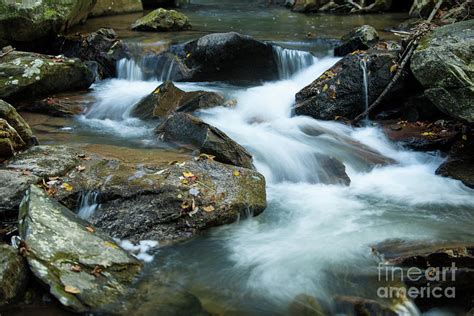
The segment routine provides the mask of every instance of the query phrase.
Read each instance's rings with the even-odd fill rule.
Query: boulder
[[[471,134],[465,134],[466,140],[463,139],[458,141],[452,146],[447,160],[436,170],[436,174],[443,176],[448,177],[462,181],[467,186],[474,189],[474,134],[471,130]]]
[[[159,164],[135,165],[116,160],[92,157],[92,159],[84,163],[85,170],[81,171],[74,169],[61,179],[69,186],[65,188],[61,183],[55,184],[56,191],[55,198],[71,208],[77,208],[78,196],[83,192],[98,192],[99,196],[96,202],[101,205],[87,218],[90,222],[116,238],[131,240],[135,242],[142,240],[157,240],[164,243],[175,242],[189,239],[212,227],[232,223],[240,217],[250,215],[257,216],[266,208],[265,182],[264,177],[255,171],[219,163],[205,157],[198,160],[191,160],[169,164]]]
[[[33,145],[37,144],[37,140],[27,122],[19,115],[14,107],[0,99],[0,118],[5,120],[11,127],[15,129],[18,134],[26,145]]]
[[[1,191],[0,196],[0,214],[7,212],[14,214],[18,211],[18,206],[19,206],[24,194],[31,184],[39,182],[40,178],[32,174],[28,174],[28,172],[17,171],[13,170],[0,170],[0,183],[4,184]]]
[[[97,0],[97,2],[89,16],[95,17],[100,16],[114,15],[130,13],[139,12],[143,11],[143,8],[141,0]]]
[[[20,151],[26,148],[27,146],[15,129],[5,120],[0,118],[0,163],[10,158]]]
[[[411,59],[411,69],[415,77],[425,89],[425,94],[430,100],[435,105],[443,112],[455,118],[470,122],[474,122],[474,107],[472,101],[474,98],[474,64],[473,59],[474,44],[472,30],[474,27],[474,19],[437,28],[423,38],[421,40]]]
[[[18,250],[6,244],[0,244],[0,307],[7,305],[14,302],[22,296],[25,292],[28,281],[28,268],[26,262],[23,257],[18,254]]]
[[[76,150],[73,148],[65,146],[36,146],[17,155],[6,164],[5,168],[9,170],[22,170],[28,173],[41,178],[60,176],[64,175],[70,170],[76,167],[79,163],[80,159]]]
[[[139,31],[164,32],[173,31],[178,31],[190,29],[191,25],[188,18],[183,14],[174,10],[168,10],[160,8],[151,12],[145,16],[137,20],[132,26],[132,30]]]
[[[186,92],[178,88],[170,81],[166,81],[158,87],[149,95],[144,98],[135,105],[131,112],[131,115],[143,119],[163,118],[175,112],[191,112],[224,104],[225,99],[220,95],[214,92],[198,91]]]
[[[189,146],[194,149],[198,149],[201,154],[205,154],[215,156],[215,160],[224,163],[251,169],[253,169],[252,156],[241,146],[230,138],[220,130],[204,122],[198,118],[186,113],[175,113],[168,118],[162,124],[157,127],[156,132],[160,140]]]
[[[55,54],[59,53],[71,58],[78,58],[84,61],[96,61],[99,67],[99,74],[101,78],[112,77],[117,77],[116,63],[123,58],[131,58],[129,50],[126,44],[119,40],[114,30],[110,28],[100,28],[98,31],[86,34],[77,33],[75,34],[60,36],[55,40],[53,50]]]
[[[93,66],[76,59],[64,58],[25,52],[19,52],[13,51],[0,58],[0,98],[7,99],[17,99],[33,97],[52,93],[77,89],[87,89],[95,80],[95,72],[89,67]]]
[[[352,119],[364,111],[364,98],[363,76],[364,72],[362,66],[365,60],[367,72],[368,94],[368,103],[371,104],[380,94],[391,80],[394,74],[394,66],[398,57],[396,51],[369,51],[348,55],[341,60],[317,79],[296,94],[295,114],[310,116],[317,119],[328,120],[333,120],[337,117],[343,117],[347,119]],[[400,85],[394,88],[393,93],[403,88]]]
[[[96,0],[88,0],[80,1],[72,0],[52,1],[21,1],[7,0],[0,2],[0,40],[9,43],[23,45],[36,40],[40,40],[57,34],[66,31],[72,26],[84,21],[96,3]]]
[[[213,33],[181,45],[172,46],[170,50],[161,54],[147,57],[149,64],[157,67],[152,69],[158,76],[163,74],[162,65],[169,65],[165,73],[171,73],[170,80],[179,81],[192,81],[196,82],[221,81],[243,84],[256,84],[266,81],[274,80],[279,78],[278,68],[272,45],[258,41],[249,36],[242,35],[234,32],[228,33]]]
[[[368,49],[378,42],[379,38],[378,34],[375,28],[369,25],[363,25],[355,28],[350,32],[341,38],[342,44],[335,48],[334,51],[335,56],[344,56],[357,50],[366,50]]]
[[[315,297],[311,296],[307,294],[299,294],[294,298],[289,307],[288,314],[292,316],[324,316],[329,315],[327,308],[323,306],[319,300]]]
[[[95,313],[116,314],[122,310],[123,306],[121,298],[127,294],[129,288],[138,275],[142,268],[142,264],[122,249],[108,236],[81,220],[77,216],[62,205],[48,197],[47,193],[35,186],[31,186],[20,206],[19,226],[20,236],[25,245],[24,250],[30,269],[36,277],[49,287],[51,294],[57,298],[63,305],[79,313],[91,312]]]

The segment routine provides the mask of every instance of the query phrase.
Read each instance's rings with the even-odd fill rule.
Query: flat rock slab
[[[27,261],[32,271],[36,277],[49,286],[51,294],[55,296],[63,305],[72,309],[77,312],[91,312],[118,313],[123,307],[118,299],[127,293],[128,289],[141,270],[142,264],[118,246],[113,240],[103,233],[90,226],[65,207],[49,197],[39,187],[31,186],[20,207],[19,224],[20,236],[26,245]]]

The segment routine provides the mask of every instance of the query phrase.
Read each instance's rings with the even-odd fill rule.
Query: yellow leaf
[[[159,94],[160,92],[160,88],[156,88],[153,93],[155,94]]]
[[[424,132],[420,134],[423,136],[433,136],[436,134],[432,132]]]
[[[462,136],[462,140],[467,141],[467,135],[465,134],[463,135]]]
[[[234,170],[236,171],[233,171],[233,176],[237,177],[240,176],[240,172],[238,170]]]
[[[395,64],[390,67],[390,72],[392,73],[396,72],[398,68],[398,64]]]
[[[204,211],[209,213],[214,211],[215,209],[212,205],[208,205],[210,206],[202,207],[202,208]]]
[[[326,92],[329,88],[330,87],[326,84],[325,84],[322,90],[324,92]]]
[[[193,173],[185,171],[185,172],[182,173],[185,178],[191,178],[196,176],[193,174]]]
[[[215,158],[215,156],[206,154],[204,153],[203,153],[199,155],[199,159],[204,160],[209,160],[213,161]]]
[[[66,285],[65,284],[64,291],[71,294],[79,294],[80,292],[80,290],[72,286]]]
[[[119,247],[115,244],[111,242],[107,241],[103,243],[105,244],[104,245],[111,248],[118,249]]]
[[[67,183],[63,183],[62,186],[62,188],[69,192],[70,192],[74,189],[73,188],[70,184]]]
[[[191,53],[188,53],[186,56],[186,58],[189,58],[191,55]]]

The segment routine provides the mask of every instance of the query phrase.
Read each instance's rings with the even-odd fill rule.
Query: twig
[[[437,4],[436,4],[427,20],[428,23],[430,23],[433,19],[436,14],[440,8],[443,2],[443,0],[438,0]]]
[[[11,47],[9,49],[4,52],[0,54],[0,58],[2,58],[8,54],[14,51],[15,49]]]

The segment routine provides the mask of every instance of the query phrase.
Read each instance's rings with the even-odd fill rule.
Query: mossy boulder
[[[89,16],[95,17],[98,16],[114,15],[130,13],[143,11],[143,6],[141,0],[97,0],[97,2]]]
[[[59,92],[77,89],[87,89],[95,80],[96,74],[90,64],[82,62],[78,59],[65,58],[26,52],[13,51],[0,58],[0,98],[7,99],[17,99],[34,97]]]
[[[9,125],[15,129],[26,145],[33,145],[37,143],[36,137],[34,136],[32,131],[30,127],[26,121],[25,121],[21,115],[19,115],[15,108],[6,102],[0,99],[0,118],[1,118],[7,121]]]
[[[51,198],[41,189],[33,185],[26,194],[20,207],[19,224],[20,236],[25,243],[26,256],[30,269],[36,277],[49,287],[51,294],[57,298],[63,305],[77,312],[88,312],[114,314],[121,312],[124,307],[121,298],[128,293],[128,289],[137,277],[142,268],[142,264],[136,259],[122,249],[109,237],[80,219],[72,212]]]
[[[425,89],[425,94],[431,102],[443,112],[455,118],[470,122],[474,122],[474,106],[472,101],[474,97],[474,38],[473,34],[474,24],[474,19],[437,28],[423,38],[415,51],[411,60],[411,69],[415,77]]]
[[[191,112],[224,104],[225,99],[220,95],[218,93],[205,91],[198,91],[186,92],[178,88],[170,81],[166,81],[158,87],[149,95],[144,98],[136,104],[131,112],[131,115],[143,119],[163,118],[175,112]]]
[[[155,32],[159,31],[163,32],[172,31],[179,31],[188,29],[192,28],[188,18],[183,14],[174,10],[168,10],[160,8],[151,12],[145,16],[137,20],[132,26],[132,30],[139,31],[150,31]]]
[[[9,43],[26,43],[55,35],[67,30],[72,26],[84,21],[96,3],[96,0],[83,0],[79,1],[73,0],[64,0],[12,1],[0,1],[0,40]]]
[[[25,259],[19,255],[18,250],[6,244],[0,244],[0,307],[7,305],[14,302],[22,296],[25,292],[28,280],[28,268]]]
[[[251,154],[246,151],[247,150],[234,141],[223,132],[215,127],[204,122],[198,118],[186,113],[176,113],[167,118],[162,124],[158,126],[155,132],[160,140],[190,147],[199,150],[201,154],[205,154],[215,156],[216,161],[246,168],[253,169],[252,158]]]
[[[342,44],[335,48],[334,51],[335,56],[344,56],[357,50],[366,50],[378,42],[379,36],[375,28],[369,25],[363,25],[355,28],[350,32],[341,38]]]
[[[76,207],[79,194],[83,192],[100,192],[97,202],[101,205],[87,220],[116,238],[134,240],[156,240],[165,243],[187,240],[201,233],[211,227],[232,223],[240,217],[255,216],[263,212],[266,206],[265,181],[262,175],[253,170],[228,165],[213,161],[204,156],[198,160],[190,160],[168,164],[153,164],[139,165],[98,157],[94,157],[84,164],[85,170],[81,171],[73,169],[60,180],[64,183],[68,183],[71,189],[67,191],[60,182],[55,187],[57,191],[55,198],[71,208]]]

